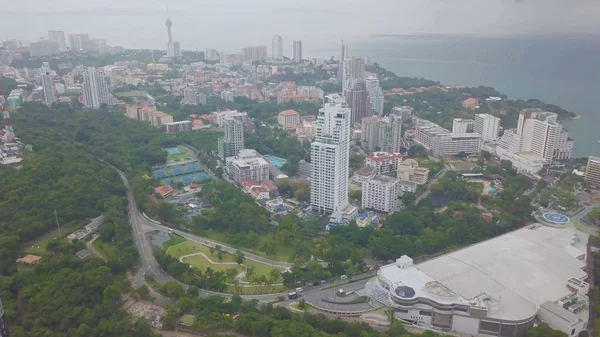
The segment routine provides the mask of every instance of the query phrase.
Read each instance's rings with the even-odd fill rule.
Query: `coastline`
[[[570,117],[567,118],[570,120],[579,120],[583,118],[583,116],[579,114],[576,114],[576,116]]]

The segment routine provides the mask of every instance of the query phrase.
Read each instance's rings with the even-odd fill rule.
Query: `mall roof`
[[[572,252],[575,247],[584,253],[588,235],[566,228],[554,228],[535,224],[471,246],[408,268],[402,269],[393,264],[383,267],[378,274],[395,287],[400,286],[410,286],[416,291],[415,297],[427,297],[441,303],[465,303],[492,300],[483,304],[488,306],[488,316],[501,319],[517,320],[532,317],[536,313],[539,306],[548,301],[555,301],[571,293],[566,284],[570,278],[585,279],[587,275],[583,270],[585,262],[574,257]],[[435,289],[443,289],[443,293]]]

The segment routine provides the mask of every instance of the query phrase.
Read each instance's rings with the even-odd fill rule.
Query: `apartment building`
[[[399,179],[383,175],[377,175],[363,182],[362,195],[362,207],[368,209],[372,209],[390,214],[396,211],[398,194],[398,180]]]
[[[383,175],[396,176],[402,157],[401,153],[383,152],[374,152],[365,157],[365,165],[367,166],[374,167],[376,175]]]
[[[426,184],[429,177],[430,170],[426,168],[419,167],[419,163],[414,159],[406,159],[398,166],[397,171],[397,178],[404,181],[408,181],[414,183],[418,185],[422,185]]]
[[[261,181],[269,178],[269,163],[261,157],[259,153],[251,149],[245,149],[239,151],[237,155],[232,157],[228,157],[225,159],[226,165],[226,172],[236,182],[241,183],[246,180],[250,180]]]

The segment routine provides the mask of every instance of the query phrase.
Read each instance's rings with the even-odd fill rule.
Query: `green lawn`
[[[276,261],[283,262],[289,262],[294,256],[295,248],[282,244],[276,246],[275,255],[267,255],[263,252],[254,249],[242,248],[242,249],[254,254]],[[211,230],[202,232],[202,235],[214,241],[223,243],[227,241],[227,237],[228,233]],[[258,241],[261,242],[269,238],[273,234],[265,233],[260,235]]]
[[[204,256],[200,255],[196,255],[194,256],[185,258],[183,261],[197,268],[201,271],[205,271],[209,267],[215,271],[222,271],[224,272],[230,269],[236,269],[238,274],[243,272],[243,267],[241,267],[236,264],[233,265],[231,264],[216,263],[214,264],[209,262]]]
[[[99,239],[95,241],[94,241],[92,245],[98,252],[100,254],[104,257],[108,259],[117,259],[118,257],[118,253],[116,248],[109,242],[102,241]]]
[[[234,265],[224,264],[219,263],[227,262],[235,263],[235,256],[224,252],[220,261],[218,260],[216,251],[212,254],[210,253],[210,249],[206,246],[190,241],[184,241],[186,242],[171,246],[167,250],[167,254],[178,259],[185,255],[197,253],[203,253],[211,260],[216,263],[212,264],[201,255],[196,255],[185,259],[184,262],[194,266],[201,270],[205,270],[207,266],[210,267],[214,270],[225,270],[238,267]],[[272,269],[277,269],[281,271],[284,269],[272,267],[268,265],[247,259],[245,259],[242,265],[255,267],[255,271],[252,277],[258,277],[264,274],[268,279]]]
[[[172,246],[174,246],[182,243],[186,241],[187,240],[180,236],[175,234],[171,234],[171,239],[165,242],[162,247],[165,251],[166,250]]]

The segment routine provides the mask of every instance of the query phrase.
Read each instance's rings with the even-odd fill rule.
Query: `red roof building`
[[[156,188],[155,189],[155,193],[160,195],[163,197],[165,197],[171,194],[174,190],[171,186],[167,185],[163,185]]]
[[[17,264],[25,264],[34,265],[40,262],[42,258],[42,257],[34,255],[29,254],[21,258],[17,258],[16,261]]]

